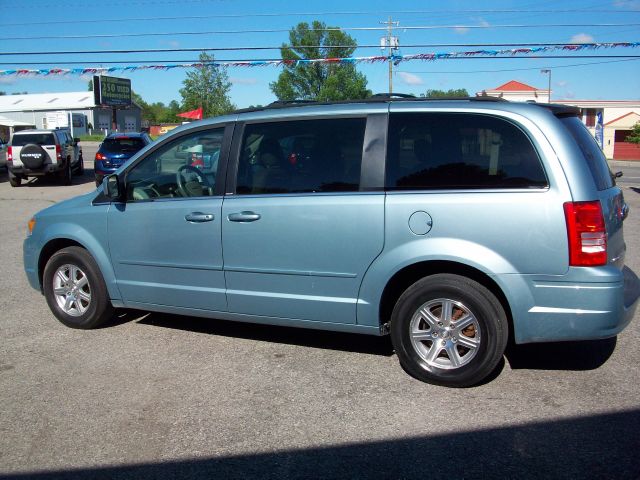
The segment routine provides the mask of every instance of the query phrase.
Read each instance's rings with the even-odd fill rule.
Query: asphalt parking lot
[[[22,242],[30,215],[55,202],[94,189],[90,162],[85,175],[66,188],[53,180],[35,180],[19,188],[10,188],[5,172],[0,172],[0,238],[2,265],[0,290],[0,478],[418,478],[640,478],[640,422],[640,313],[618,338],[595,342],[510,346],[500,370],[487,384],[458,391],[424,384],[410,377],[399,366],[388,339],[124,311],[108,327],[92,331],[70,330],[55,320],[41,295],[29,287],[22,269]],[[640,183],[622,186],[632,212],[625,223],[628,265],[640,273]],[[95,147],[85,146],[85,159],[92,158]]]

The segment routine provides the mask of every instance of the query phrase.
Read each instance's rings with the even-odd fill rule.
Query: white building
[[[640,100],[624,101],[590,100],[560,100],[552,99],[552,103],[576,106],[582,109],[582,120],[594,136],[596,128],[598,114],[602,114],[604,135],[603,150],[607,158],[619,160],[640,160],[640,146],[626,141],[627,136],[631,133],[633,126],[640,121]],[[484,90],[476,95],[486,95],[498,97],[513,101],[534,101],[540,103],[546,103],[549,99],[549,89],[538,89],[517,81],[510,81],[494,89]]]
[[[15,95],[0,95],[0,135],[4,140],[8,140],[13,131],[26,128],[48,128],[67,127],[72,129],[74,137],[87,133],[90,125],[94,130],[103,130],[112,131],[114,110],[110,107],[102,107],[95,104],[93,91],[77,92]],[[119,108],[115,110],[116,124],[116,131],[141,131],[141,108],[134,103],[126,108]]]

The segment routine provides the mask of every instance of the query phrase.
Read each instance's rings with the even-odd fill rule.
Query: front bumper
[[[39,291],[42,291],[39,275],[38,264],[38,252],[32,236],[28,236],[23,243],[23,263],[27,279],[31,287]]]

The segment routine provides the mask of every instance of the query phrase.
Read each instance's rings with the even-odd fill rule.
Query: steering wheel
[[[183,165],[178,168],[176,175],[176,179],[178,190],[183,197],[191,197],[202,196],[203,192],[203,189],[207,189],[208,194],[211,195],[212,187],[206,177],[200,169],[190,165]],[[193,180],[188,180],[183,177],[183,173],[188,171],[197,177],[197,182]]]

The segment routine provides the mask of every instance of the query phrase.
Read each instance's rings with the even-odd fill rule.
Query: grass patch
[[[83,135],[79,136],[80,142],[87,141],[101,141],[105,138],[104,134],[96,134],[92,135]]]

